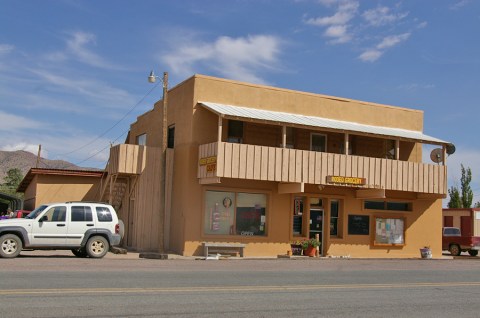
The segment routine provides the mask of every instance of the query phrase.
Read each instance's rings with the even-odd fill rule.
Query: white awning
[[[282,124],[297,126],[302,126],[327,129],[330,130],[337,130],[342,132],[379,135],[386,137],[392,137],[392,139],[403,139],[432,144],[449,144],[449,142],[423,134],[423,132],[411,130],[361,124],[357,123],[304,115],[266,110],[236,106],[207,102],[198,102],[204,107],[220,116],[232,119],[247,121],[252,121],[277,125]]]

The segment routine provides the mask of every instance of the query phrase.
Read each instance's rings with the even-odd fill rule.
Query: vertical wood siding
[[[446,194],[446,166],[396,160],[319,152],[243,144],[221,143],[216,142],[199,146],[198,178],[222,177],[243,179],[318,184],[326,185],[327,176],[340,176],[366,178],[367,184],[359,187],[437,194]],[[216,157],[216,169],[212,171],[207,171],[207,165],[200,165],[200,158]]]

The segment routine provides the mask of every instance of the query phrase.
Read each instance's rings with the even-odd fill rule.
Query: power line
[[[109,132],[128,116],[140,103],[144,101],[144,100],[160,83],[159,81],[128,111],[125,115],[112,126],[106,130],[101,134],[89,142],[74,150],[63,154],[58,154],[58,156],[68,156],[68,155],[78,151],[92,144],[99,139],[104,136]],[[88,158],[82,161],[83,162],[91,158],[91,157]]]

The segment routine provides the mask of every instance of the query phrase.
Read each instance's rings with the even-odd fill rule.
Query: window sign
[[[205,191],[204,234],[211,235],[225,235],[260,236],[266,235],[266,208],[267,194],[243,193],[216,191]]]
[[[231,192],[207,191],[205,201],[205,211],[204,234],[213,234],[226,235],[233,234],[234,215],[235,197],[235,193]]]
[[[400,218],[375,218],[375,238],[374,245],[404,245],[404,219]]]
[[[236,234],[239,235],[248,236],[265,235],[266,215],[265,217],[267,196],[265,194],[237,193],[236,220]]]

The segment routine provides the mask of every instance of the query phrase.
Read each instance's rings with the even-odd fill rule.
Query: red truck
[[[462,252],[466,251],[472,256],[477,256],[480,249],[480,237],[472,236],[462,236],[459,228],[453,227],[444,227],[442,233],[442,250],[449,250],[453,256],[458,256]]]

